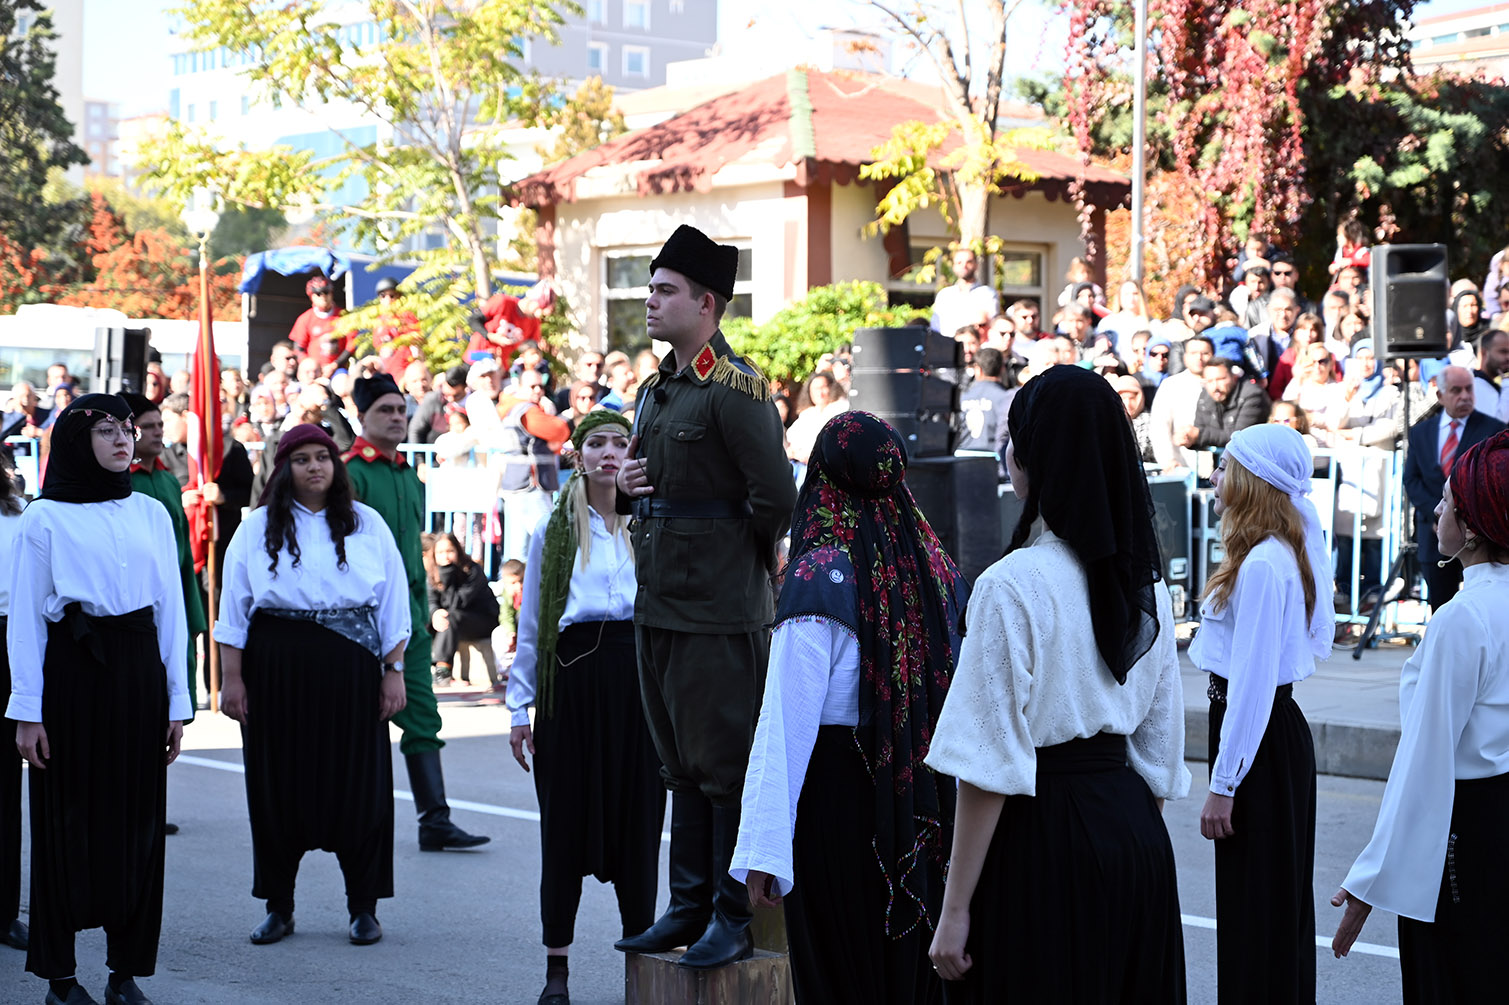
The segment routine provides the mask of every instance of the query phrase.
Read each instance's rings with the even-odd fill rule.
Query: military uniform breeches
[[[645,716],[662,765],[662,777],[668,789],[684,792],[699,791],[716,805],[738,806],[763,694],[769,650],[769,634],[766,630],[728,635],[696,634],[640,625],[636,629],[640,689]]]

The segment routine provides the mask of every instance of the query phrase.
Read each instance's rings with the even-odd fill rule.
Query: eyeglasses
[[[133,441],[139,438],[140,430],[130,421],[123,422],[110,418],[104,418],[93,424],[91,432],[94,436],[102,440],[110,441],[122,436]],[[94,413],[90,410],[84,410],[85,417],[92,417]]]
[[[1290,269],[1284,269],[1282,270],[1275,270],[1270,274],[1275,277],[1283,277],[1292,276],[1296,274],[1294,270]]]
[[[1170,354],[1169,350],[1162,350],[1160,351],[1151,351],[1146,354],[1151,358],[1161,358],[1165,359],[1169,358]]]

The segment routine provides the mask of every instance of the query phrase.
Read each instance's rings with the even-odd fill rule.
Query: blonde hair
[[[1225,555],[1217,572],[1207,581],[1205,595],[1219,609],[1227,608],[1241,566],[1252,549],[1267,538],[1274,537],[1290,546],[1300,573],[1307,623],[1313,615],[1316,599],[1314,574],[1308,558],[1303,520],[1287,494],[1250,472],[1228,452],[1224,459],[1225,466],[1221,491],[1224,504],[1221,520],[1221,537]]]
[[[577,549],[582,567],[590,565],[592,536],[590,517],[591,509],[587,496],[587,479],[584,474],[569,481],[566,490],[569,494],[568,513],[577,543]],[[628,529],[628,521],[615,516],[616,524],[609,532],[622,538],[628,548],[631,563],[634,559],[634,552]]]

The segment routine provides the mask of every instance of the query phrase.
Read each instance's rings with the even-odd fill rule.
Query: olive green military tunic
[[[640,682],[645,714],[661,760],[667,787],[680,791],[700,790],[716,804],[737,806],[763,693],[773,606],[770,582],[778,543],[789,524],[797,490],[784,448],[782,426],[763,375],[733,353],[719,331],[684,369],[677,371],[672,353],[639,389],[636,419],[637,457],[645,460],[653,495],[618,502],[635,514],[631,529],[639,587],[635,607]]]

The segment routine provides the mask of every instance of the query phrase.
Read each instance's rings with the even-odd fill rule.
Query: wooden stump
[[[704,971],[677,966],[682,950],[656,954],[626,954],[625,1005],[793,1005],[794,995],[787,952],[787,941],[783,910],[777,909],[756,909],[751,931],[757,949],[751,958],[716,970]]]

